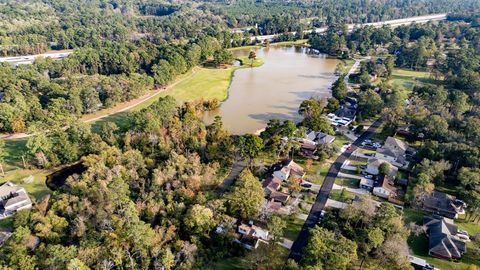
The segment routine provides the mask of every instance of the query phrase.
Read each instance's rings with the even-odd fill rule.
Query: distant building
[[[32,207],[32,203],[25,189],[14,184],[10,182],[7,182],[0,186],[0,219],[3,219],[12,215],[17,211],[24,209],[28,209]]]
[[[449,218],[453,219],[458,218],[458,214],[464,214],[465,212],[466,205],[463,201],[455,199],[457,197],[441,192],[437,191],[433,191],[430,195],[427,196],[423,199],[422,204],[423,210],[431,213],[443,216]]]
[[[457,226],[453,224],[453,221],[443,217],[433,216],[435,217],[424,217],[424,225],[426,233],[429,239],[429,255],[440,258],[450,260],[456,260],[461,259],[462,255],[467,251],[466,247],[466,243],[460,240],[455,237],[458,232]]]

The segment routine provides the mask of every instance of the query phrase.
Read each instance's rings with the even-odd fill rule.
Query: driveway
[[[316,200],[311,209],[307,219],[304,224],[300,233],[293,245],[290,254],[290,258],[294,259],[297,262],[301,260],[303,248],[308,244],[309,230],[317,224],[320,218],[321,213],[327,202],[330,193],[333,187],[336,178],[343,164],[361,144],[364,140],[370,138],[374,133],[378,127],[382,124],[383,120],[381,118],[376,121],[353,143],[351,148],[340,154],[331,166],[316,198]]]
[[[349,204],[338,201],[330,199],[328,199],[326,203],[325,207],[329,207],[333,208],[342,209],[346,208],[348,205]]]
[[[225,193],[229,188],[235,181],[235,180],[241,172],[242,171],[247,167],[247,162],[242,160],[236,160],[232,166],[232,168],[229,174],[222,183],[219,188],[221,193]]]

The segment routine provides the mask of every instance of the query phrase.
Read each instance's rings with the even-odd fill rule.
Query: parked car
[[[324,210],[322,210],[320,214],[320,217],[321,219],[325,217],[326,211]]]
[[[312,186],[312,184],[308,183],[303,183],[302,182],[301,187],[306,188],[311,188]]]
[[[363,155],[368,156],[374,156],[374,153],[366,153]]]
[[[378,148],[380,148],[382,145],[379,143],[373,143],[373,147]]]
[[[368,174],[364,176],[366,177],[364,178],[369,179],[373,179],[373,175]]]
[[[469,236],[464,234],[458,233],[456,235],[459,239],[463,240],[468,241],[470,240]]]

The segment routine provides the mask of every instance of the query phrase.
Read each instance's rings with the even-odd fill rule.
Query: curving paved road
[[[342,165],[362,143],[366,139],[370,138],[383,121],[381,117],[373,123],[364,133],[353,142],[350,150],[347,150],[340,155],[331,166],[316,198],[316,200],[311,209],[307,219],[304,224],[300,233],[292,246],[289,257],[298,262],[301,260],[303,248],[307,245],[309,233],[309,230],[317,224],[320,218],[321,211],[324,209],[338,173],[339,173]]]

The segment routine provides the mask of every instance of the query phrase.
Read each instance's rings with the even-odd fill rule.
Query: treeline
[[[475,0],[461,2],[449,0],[436,1],[432,0],[422,1],[410,1],[406,0],[382,2],[372,1],[329,0],[320,2],[310,1],[252,1],[248,0],[234,1],[211,0],[218,9],[217,14],[224,16],[229,26],[234,27],[258,26],[258,33],[263,34],[283,33],[288,28],[291,32],[300,27],[308,28],[319,27],[332,23],[365,23],[382,21],[442,12],[468,12],[480,9],[480,4]]]
[[[0,32],[0,50],[1,56],[8,56],[43,53],[48,49],[70,49],[83,47],[107,40],[117,42],[123,42],[145,38],[156,40],[188,39],[197,37],[206,33],[213,35],[224,30],[226,26],[221,17],[214,15],[207,7],[185,3],[177,5],[161,4],[153,2],[135,1],[103,1],[89,0],[82,2],[64,0],[54,1],[29,0],[24,2],[7,2],[0,6],[1,15],[0,25],[4,26]]]
[[[353,54],[370,55],[385,55],[390,54],[396,56],[396,66],[414,69],[423,69],[427,68],[430,59],[430,65],[437,62],[442,62],[445,58],[445,54],[456,49],[467,41],[469,45],[476,53],[480,52],[480,46],[479,29],[463,22],[461,22],[445,22],[422,24],[413,24],[404,26],[400,26],[393,29],[389,27],[375,28],[370,26],[358,28],[349,33],[345,24],[333,24],[329,26],[327,32],[323,34],[314,34],[310,36],[309,41],[313,48],[325,53],[346,58]]]
[[[129,101],[140,96],[155,87],[161,87],[166,85],[178,75],[186,72],[191,68],[215,55],[218,62],[225,62],[230,60],[221,45],[215,38],[206,36],[183,45],[158,45],[145,41],[121,43],[105,42],[95,46],[78,49],[72,55],[61,61],[46,59],[37,60],[33,65],[22,65],[16,68],[6,64],[0,66],[2,77],[0,84],[0,132],[25,132],[32,126],[50,126],[60,122],[65,123],[84,114],[94,112],[101,108],[113,106],[119,102]]]

